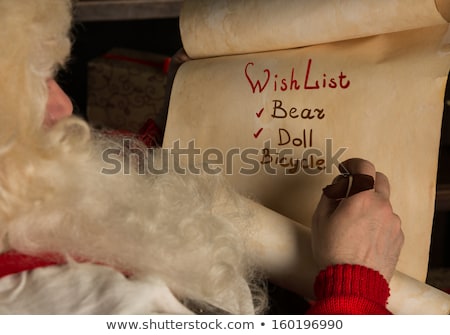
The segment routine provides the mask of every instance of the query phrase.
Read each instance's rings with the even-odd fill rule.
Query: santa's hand
[[[313,216],[312,231],[312,237],[313,253],[317,263],[321,268],[337,264],[358,264],[379,271],[388,281],[392,278],[404,240],[400,218],[394,213],[389,199],[390,195],[390,187],[387,177],[383,174],[376,171],[374,166],[370,162],[360,159],[350,159],[342,164],[341,171],[346,176],[336,178],[334,182],[342,184],[347,197],[327,197],[324,193]],[[364,175],[372,177],[374,181],[374,187],[370,189],[366,186],[362,187],[363,191],[352,195],[350,182],[358,183],[357,177],[353,180],[345,180],[344,184],[342,178],[349,178],[348,175]],[[352,185],[355,190],[359,189],[359,185]],[[368,178],[363,178],[367,182]]]

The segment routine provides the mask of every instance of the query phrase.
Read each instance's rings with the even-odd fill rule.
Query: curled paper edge
[[[397,271],[394,275],[390,283],[391,295],[388,302],[388,308],[392,313],[397,314],[419,315],[421,314],[450,315],[450,295],[434,287],[418,281],[414,278],[410,277],[403,273]]]
[[[435,4],[438,11],[444,19],[448,22],[450,22],[450,1],[448,0],[435,0]]]

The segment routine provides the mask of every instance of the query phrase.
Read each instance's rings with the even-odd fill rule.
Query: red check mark
[[[263,108],[258,112],[257,111],[256,115],[259,119],[260,118],[264,110],[264,108]]]
[[[253,134],[253,135],[255,139],[259,137],[259,136],[263,130],[263,128],[260,128],[257,132]]]

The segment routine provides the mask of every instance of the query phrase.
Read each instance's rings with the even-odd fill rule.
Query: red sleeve
[[[316,279],[314,286],[316,300],[306,314],[332,314],[336,315],[341,314],[380,315],[391,314],[386,307],[388,298],[390,293],[388,283],[380,273],[374,270],[358,265],[337,265],[331,266],[320,272]]]
[[[66,259],[55,254],[48,254],[40,256],[34,256],[23,254],[13,250],[11,250],[0,254],[0,278],[9,275],[19,273],[25,271],[31,271],[37,268],[66,264]]]

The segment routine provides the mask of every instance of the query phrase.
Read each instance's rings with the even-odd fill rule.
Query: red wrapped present
[[[88,67],[88,89],[87,116],[90,123],[95,126],[138,133],[148,120],[152,119],[159,129],[163,129],[166,117],[165,100],[167,77],[167,71],[170,61],[169,57],[152,53],[122,49],[114,49],[106,54],[89,62]]]

